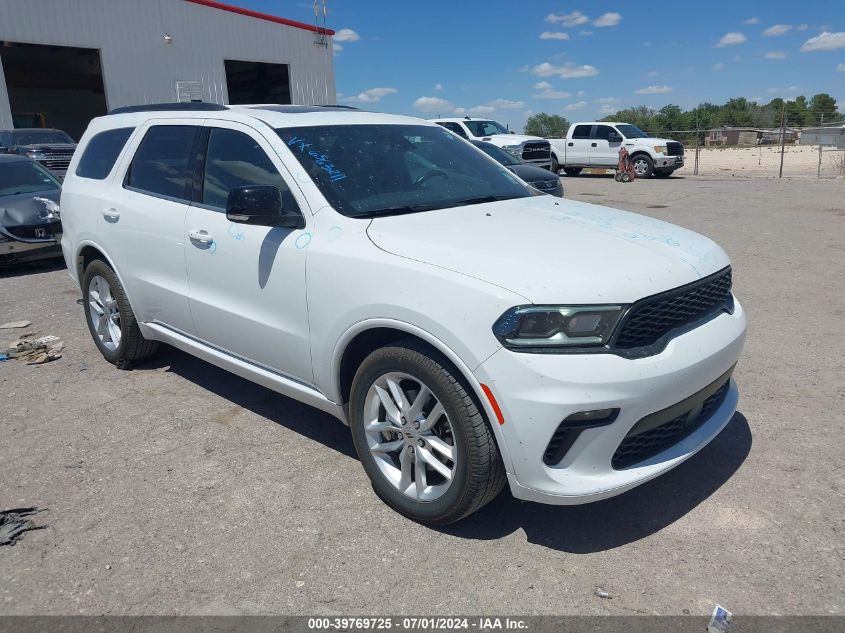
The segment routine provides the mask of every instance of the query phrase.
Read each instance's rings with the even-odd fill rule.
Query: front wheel
[[[660,178],[669,178],[674,172],[674,170],[656,170],[654,173],[655,177]]]
[[[637,178],[650,178],[654,172],[654,167],[652,159],[647,154],[638,154],[631,159]]]
[[[563,169],[565,174],[568,176],[576,176],[580,174],[583,168],[579,167],[564,167]]]
[[[551,159],[551,172],[555,174],[559,174],[560,168],[560,166],[554,154],[552,154]]]
[[[500,493],[505,481],[505,472],[493,435],[475,401],[465,388],[452,365],[436,352],[414,341],[406,341],[379,349],[366,358],[355,375],[350,395],[350,426],[357,453],[377,495],[394,510],[418,522],[434,525],[443,525],[455,522],[482,507]]]

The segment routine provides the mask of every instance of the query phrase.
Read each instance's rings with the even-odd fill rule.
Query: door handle
[[[193,231],[189,232],[189,237],[193,242],[197,242],[205,246],[210,245],[214,240],[212,236],[204,230],[200,230],[198,231]]]
[[[591,147],[597,147],[597,143],[596,142],[592,142],[594,143],[591,143]]]
[[[568,145],[570,147],[574,146],[574,143],[573,142],[569,142]]]
[[[109,208],[101,211],[102,216],[109,221],[115,222],[120,218],[120,213],[117,209],[113,208]]]

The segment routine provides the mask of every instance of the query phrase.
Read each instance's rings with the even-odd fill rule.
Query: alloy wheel
[[[95,275],[91,280],[88,289],[88,306],[90,317],[96,333],[102,345],[111,352],[119,347],[121,339],[120,312],[108,281],[99,275]]]

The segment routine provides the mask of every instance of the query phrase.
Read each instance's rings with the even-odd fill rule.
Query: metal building
[[[800,144],[805,145],[812,145],[833,146],[839,148],[845,149],[845,125],[837,124],[837,125],[822,127],[806,128],[802,131],[800,139]]]
[[[148,103],[200,100],[224,104],[258,103],[332,104],[336,100],[331,30],[208,0],[0,0],[0,130],[15,127],[56,127],[78,139],[90,119],[116,107]]]

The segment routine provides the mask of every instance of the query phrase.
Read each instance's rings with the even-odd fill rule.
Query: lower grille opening
[[[552,436],[544,453],[543,460],[545,464],[552,466],[560,463],[582,432],[587,429],[611,424],[618,417],[619,409],[606,409],[574,413],[562,421]]]
[[[611,465],[616,470],[625,469],[656,455],[664,451],[686,438],[708,421],[724,400],[729,388],[731,370],[694,395],[673,406],[644,418],[635,425],[618,447],[612,458]]]

